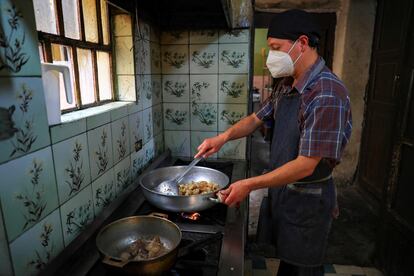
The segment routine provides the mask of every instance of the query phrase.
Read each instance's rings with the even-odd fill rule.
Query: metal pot
[[[178,196],[166,195],[155,191],[154,188],[163,181],[172,179],[186,169],[186,166],[171,166],[153,170],[141,176],[139,181],[146,199],[153,205],[164,210],[178,212],[193,212],[205,210],[215,205],[219,200],[215,196],[215,192],[205,194],[186,196]],[[229,183],[229,178],[224,173],[210,168],[195,166],[183,179],[180,183],[189,183],[192,181],[207,181],[215,183],[219,185],[219,190],[226,188]]]
[[[177,256],[178,248],[182,235],[178,226],[172,222],[166,219],[149,215],[151,216],[134,216],[121,219],[111,223],[102,228],[98,234],[96,240],[96,244],[99,250],[104,257],[102,262],[126,274],[145,275],[158,275],[170,269],[175,263]],[[158,235],[168,251],[157,257],[151,259],[136,261],[123,259],[120,257],[123,252],[127,252],[131,243],[145,236],[154,236]]]

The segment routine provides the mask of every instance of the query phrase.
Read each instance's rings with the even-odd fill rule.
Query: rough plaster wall
[[[334,71],[344,82],[350,92],[352,113],[353,113],[353,130],[351,140],[346,149],[343,156],[342,163],[336,168],[335,173],[336,179],[338,184],[347,183],[351,181],[357,165],[361,139],[364,104],[364,97],[366,85],[368,80],[375,20],[376,4],[376,0],[344,0],[338,14],[338,22],[336,36],[334,63],[333,67]]]

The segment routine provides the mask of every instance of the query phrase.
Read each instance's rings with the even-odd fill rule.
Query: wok
[[[104,257],[102,262],[126,274],[145,275],[158,275],[170,269],[174,264],[177,258],[178,246],[181,240],[182,235],[178,226],[167,219],[153,216],[133,216],[120,219],[107,225],[101,229],[96,238],[96,244],[99,250]],[[130,244],[141,238],[158,235],[161,241],[167,249],[163,254],[154,258],[138,261],[132,260],[128,260],[121,258],[121,254],[125,252],[129,252]]]
[[[171,166],[153,170],[141,176],[139,180],[141,186],[145,197],[151,204],[163,210],[178,212],[193,212],[205,210],[213,206],[220,201],[214,196],[217,191],[204,194],[187,196],[173,195],[169,195],[158,192],[154,190],[157,185],[163,181],[174,178],[183,171],[184,171],[187,166]],[[229,183],[229,178],[223,173],[214,169],[196,166],[182,179],[181,183],[189,183],[192,181],[206,181],[215,183],[219,185],[219,190],[226,188]]]

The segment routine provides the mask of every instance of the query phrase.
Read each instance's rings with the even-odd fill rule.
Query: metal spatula
[[[171,180],[166,180],[157,185],[154,189],[157,192],[167,195],[179,195],[178,185],[179,183],[190,170],[202,159],[202,157],[198,157],[191,162],[183,172],[173,179]]]

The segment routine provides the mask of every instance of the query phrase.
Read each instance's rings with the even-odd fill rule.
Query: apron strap
[[[287,188],[301,193],[317,195],[321,195],[322,193],[322,188],[320,187],[306,187],[306,183],[307,184],[310,184],[321,183],[328,180],[332,178],[332,174],[320,179],[311,181],[303,181],[291,183],[286,185]],[[301,184],[305,184],[305,185],[303,185]]]

